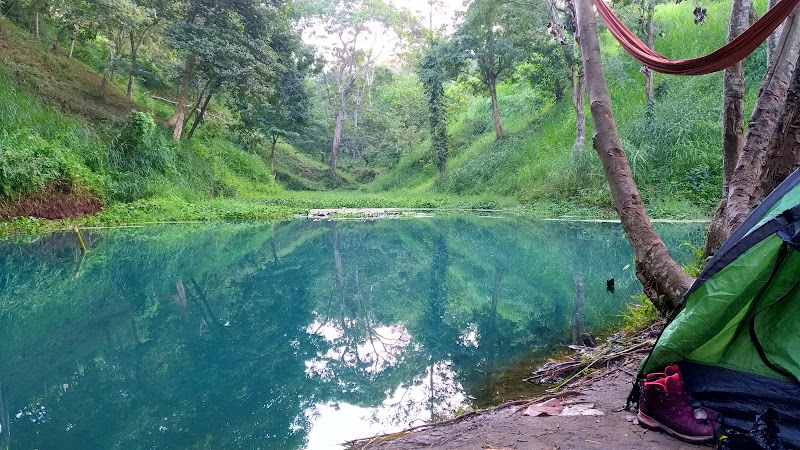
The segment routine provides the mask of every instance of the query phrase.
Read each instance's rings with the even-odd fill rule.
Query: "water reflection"
[[[631,270],[624,268],[633,258],[618,226],[466,217],[437,217],[432,219],[343,223],[295,221],[274,225],[242,224],[151,228],[93,233],[85,239],[92,250],[83,261],[70,236],[54,235],[28,242],[0,242],[0,430],[0,447],[58,448],[64,441],[77,448],[180,447],[327,448],[343,440],[394,430],[452,414],[467,403],[482,406],[496,401],[508,384],[501,381],[511,360],[544,354],[614,322],[637,286]],[[703,225],[675,225],[661,228],[671,249],[686,241],[699,242]],[[606,292],[605,279],[616,278],[616,292]]]

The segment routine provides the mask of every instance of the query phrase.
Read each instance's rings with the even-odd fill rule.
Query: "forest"
[[[535,214],[547,216],[611,217],[614,208],[599,160],[585,137],[594,131],[586,116],[583,75],[573,18],[566,5],[549,1],[523,3],[483,0],[458,6],[459,12],[432,0],[415,12],[378,1],[216,2],[190,1],[43,1],[7,0],[2,3],[0,85],[0,210],[5,220],[18,216],[57,218],[77,212],[89,215],[105,205],[106,221],[137,221],[138,212],[173,214],[223,199],[281,201],[281,206],[449,206],[453,204],[490,207],[521,205]],[[648,211],[656,217],[691,218],[708,216],[717,205],[722,179],[720,120],[721,74],[685,78],[654,74],[623,54],[607,33],[602,35],[606,71],[625,148]],[[724,43],[728,4],[709,1],[704,24],[694,24],[691,4],[618,3],[620,17],[665,55],[701,55]],[[745,60],[745,93],[750,104],[766,71],[766,47]],[[256,206],[219,203],[219,209],[259,214]],[[56,202],[64,203],[64,208],[46,208]],[[177,219],[203,218],[185,214]]]

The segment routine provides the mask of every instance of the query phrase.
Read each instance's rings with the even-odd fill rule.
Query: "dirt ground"
[[[376,439],[372,442],[361,442],[352,448],[387,449],[418,449],[422,448],[445,449],[504,449],[646,449],[685,450],[711,447],[684,443],[662,432],[648,430],[631,422],[635,414],[622,410],[631,386],[632,377],[623,371],[613,369],[609,373],[597,377],[580,388],[580,394],[563,397],[561,401],[565,404],[576,403],[591,403],[605,415],[555,416],[532,417],[523,415],[524,408],[518,406],[491,410],[453,423],[410,432],[384,440]]]

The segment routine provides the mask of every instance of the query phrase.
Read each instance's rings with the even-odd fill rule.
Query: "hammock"
[[[594,0],[594,4],[598,13],[612,34],[632,57],[647,67],[657,72],[676,75],[704,75],[722,70],[742,60],[756,49],[784,20],[794,9],[800,0],[781,0],[762,17],[739,36],[719,49],[707,55],[691,59],[671,60],[650,49],[632,32],[619,20],[604,0]]]

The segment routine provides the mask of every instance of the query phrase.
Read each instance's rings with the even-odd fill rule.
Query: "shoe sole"
[[[706,436],[693,436],[687,435],[677,432],[669,427],[638,411],[637,418],[640,424],[652,429],[660,429],[681,439],[691,443],[704,443],[714,441],[714,435]]]

